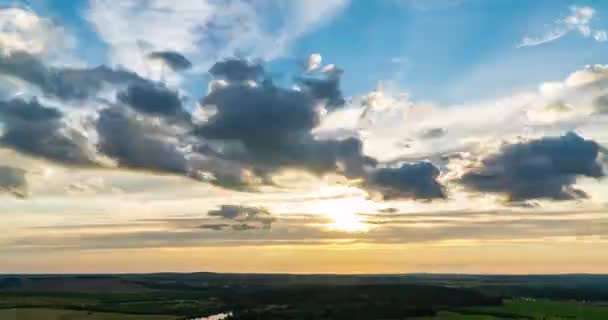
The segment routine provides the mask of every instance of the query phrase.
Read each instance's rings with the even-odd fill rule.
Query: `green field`
[[[583,275],[530,276],[419,275],[367,276],[305,275],[265,275],[196,273],[192,274],[106,275],[16,275],[0,277],[0,320],[183,320],[231,311],[233,320],[279,319],[284,320],[319,319],[330,320],[410,319],[427,320],[505,320],[509,319],[540,320],[608,320],[608,276]]]
[[[5,320],[173,320],[177,318],[168,316],[140,315],[131,315],[115,313],[104,313],[81,311],[62,310],[54,309],[41,309],[33,308],[31,309],[8,309],[0,310],[0,319]]]
[[[483,320],[506,319],[528,319],[551,320],[560,320],[564,319],[575,320],[603,320],[608,319],[608,307],[578,302],[563,301],[533,300],[518,299],[514,300],[506,300],[503,306],[497,307],[488,307],[470,308],[460,311],[448,311],[440,312],[437,316],[430,318],[420,318],[420,320]]]

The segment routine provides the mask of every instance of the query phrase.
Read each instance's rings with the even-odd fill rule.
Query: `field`
[[[562,319],[608,319],[608,277],[583,275],[547,276],[481,276],[447,275],[337,276],[333,275],[264,275],[199,273],[195,274],[107,275],[71,276],[0,276],[0,320],[112,320],[116,319],[137,320],[179,320],[199,318],[226,312],[232,312],[232,319],[246,320],[251,319],[335,319],[382,319],[386,320],[409,319],[427,320]]]
[[[439,312],[437,316],[433,317],[419,318],[422,320],[465,320],[463,319],[478,320],[511,319],[529,319],[550,320],[573,319],[598,320],[608,319],[608,307],[594,304],[570,301],[557,301],[526,299],[517,299],[515,300],[505,300],[502,306],[492,307],[469,308],[461,311],[445,311]]]
[[[0,319],[5,320],[88,320],[172,320],[177,317],[167,316],[139,315],[131,315],[115,313],[103,313],[84,311],[77,311],[54,309],[5,309],[0,311]]]

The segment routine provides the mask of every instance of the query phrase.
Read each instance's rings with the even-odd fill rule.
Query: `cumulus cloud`
[[[0,144],[14,149],[26,154],[44,158],[59,162],[76,165],[94,165],[97,161],[97,153],[85,135],[81,132],[66,125],[63,119],[63,114],[55,109],[42,106],[37,100],[27,101],[17,99],[0,103],[0,121],[4,126],[3,134],[0,138]]]
[[[164,128],[160,125],[145,118],[139,118],[122,110],[112,108],[101,111],[97,124],[97,131],[99,135],[99,147],[100,151],[112,158],[117,160],[120,165],[137,169],[144,169],[171,172],[179,174],[189,174],[188,162],[185,154],[179,147],[179,142],[175,140],[175,135],[171,133],[169,128]]]
[[[133,169],[176,174],[230,188],[243,189],[251,185],[256,185],[257,181],[247,169],[246,165],[238,163],[216,151],[201,138],[190,135],[188,123],[184,121],[172,123],[173,118],[168,118],[168,123],[165,118],[151,117],[144,114],[139,114],[117,107],[111,107],[101,111],[96,123],[96,132],[98,136],[97,148],[102,154],[115,161],[118,166]]]
[[[326,75],[322,78],[304,77],[298,78],[298,83],[303,90],[307,92],[316,99],[322,101],[326,109],[331,110],[344,106],[346,102],[343,96],[340,86],[341,77],[343,72],[340,68],[335,67],[331,69],[323,71]]]
[[[198,134],[208,139],[231,140],[239,141],[248,153],[241,156],[242,160],[253,163],[260,170],[270,172],[286,167],[300,168],[319,173],[337,171],[341,165],[344,172],[362,172],[365,165],[375,162],[362,154],[361,142],[354,138],[343,140],[316,140],[310,132],[319,124],[319,108],[321,101],[317,96],[307,91],[300,91],[278,87],[267,81],[254,84],[239,82],[243,77],[231,77],[237,82],[230,82],[214,90],[201,100],[202,108],[214,108],[215,114],[197,129]]]
[[[264,74],[264,69],[260,63],[242,59],[230,58],[232,59],[227,59],[217,62],[210,68],[209,73],[219,79],[224,79],[228,81],[258,81]]]
[[[445,197],[444,187],[436,180],[440,174],[439,169],[429,162],[420,162],[416,163],[406,163],[397,168],[381,168],[376,170],[371,176],[368,183],[374,188],[379,189],[382,194],[387,198],[435,199]]]
[[[562,118],[566,119],[574,117],[587,116],[594,114],[602,114],[605,102],[604,98],[608,93],[608,66],[597,64],[595,65],[588,65],[583,68],[572,73],[562,81],[552,81],[543,83],[540,87],[540,100],[546,104],[545,109],[539,111],[550,111],[564,114]]]
[[[13,7],[0,8],[0,51],[4,54],[9,54],[13,52],[26,52],[33,55],[43,55],[54,49],[58,49],[72,45],[73,40],[62,27],[58,26],[50,20],[39,16],[35,13],[27,8]]]
[[[4,75],[12,77],[25,82],[39,89],[44,95],[66,100],[75,99],[86,99],[94,96],[108,85],[125,85],[131,83],[140,83],[148,81],[135,74],[124,70],[116,70],[103,66],[91,68],[65,68],[49,67],[39,58],[22,51],[18,51],[5,55],[0,55],[0,73]]]
[[[595,141],[585,139],[573,132],[560,137],[547,137],[503,146],[498,153],[489,155],[482,160],[479,166],[467,172],[461,177],[459,182],[472,189],[480,192],[499,193],[507,195],[510,201],[520,201],[541,198],[559,200],[565,200],[585,198],[586,194],[574,187],[578,177],[586,177],[599,178],[605,176],[599,158],[599,146]]]
[[[137,111],[152,115],[156,115],[186,119],[189,117],[183,108],[182,101],[177,92],[172,90],[161,84],[149,82],[130,85],[126,90],[118,93],[117,100],[131,107]]]
[[[592,28],[591,23],[596,13],[594,8],[587,6],[580,7],[578,6],[570,6],[570,15],[562,19],[557,20],[551,30],[548,31],[540,37],[524,37],[518,45],[518,47],[527,47],[540,45],[557,40],[572,32],[577,32],[586,38],[593,37],[594,40],[598,42],[605,42],[608,38],[605,30]]]
[[[0,166],[0,192],[5,192],[14,195],[18,197],[26,197],[28,193],[28,186],[24,170],[12,167],[4,166]]]

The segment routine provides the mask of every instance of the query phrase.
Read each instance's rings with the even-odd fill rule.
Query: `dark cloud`
[[[379,190],[385,197],[390,198],[432,199],[445,198],[444,188],[437,180],[440,174],[440,170],[431,163],[423,161],[415,163],[407,163],[398,168],[379,168],[370,175],[368,183],[371,188]]]
[[[133,84],[117,95],[117,99],[121,102],[131,107],[137,111],[153,115],[180,117],[187,119],[188,115],[183,108],[181,100],[177,92],[172,90],[161,84],[157,84],[148,82]]]
[[[576,178],[581,176],[597,178],[605,176],[602,167],[598,161],[599,147],[597,143],[591,140],[586,140],[572,132],[560,137],[547,137],[523,143],[512,144],[504,146],[497,154],[489,156],[482,161],[482,167],[474,169],[461,177],[460,182],[471,189],[482,192],[501,193],[508,195],[511,201],[518,201],[541,198],[560,200],[567,200],[587,197],[584,192],[574,188]]]
[[[237,82],[249,80],[254,81],[260,80],[260,78],[264,76],[264,68],[258,63],[240,59],[225,59],[227,60],[216,62],[209,71],[210,74],[216,78]]]
[[[187,158],[184,152],[180,150],[180,146],[174,134],[169,132],[168,129],[145,118],[139,118],[125,111],[111,107],[100,112],[96,128],[99,136],[99,150],[110,157],[118,161],[121,166],[139,169],[155,170],[180,174],[189,174],[190,170]]]
[[[306,94],[293,90],[289,90],[272,86],[253,86],[240,84],[231,84],[213,91],[201,100],[203,106],[214,105],[218,111],[200,130],[202,135],[216,139],[237,139],[254,148],[258,145],[262,148],[270,148],[261,144],[278,144],[281,140],[291,138],[285,135],[299,135],[308,132],[317,125],[319,119],[313,101]]]
[[[208,212],[208,216],[220,218],[222,220],[232,222],[230,223],[212,223],[199,226],[201,228],[216,230],[222,230],[227,228],[231,228],[236,231],[242,231],[256,229],[270,229],[272,223],[276,221],[276,218],[267,210],[263,208],[251,207],[235,205],[222,205],[219,209],[210,211]]]
[[[410,194],[415,198],[432,198],[432,187],[436,177],[421,169],[409,174],[398,171],[403,179],[399,182],[384,178],[386,169],[372,170],[377,164],[376,160],[363,154],[362,142],[357,138],[319,140],[311,132],[319,124],[320,104],[321,99],[329,109],[345,104],[339,87],[341,71],[337,69],[325,70],[324,78],[299,79],[302,90],[287,89],[273,85],[260,64],[236,59],[225,60],[215,64],[210,71],[213,76],[227,81],[200,100],[203,108],[214,108],[215,112],[205,121],[194,124],[188,112],[184,110],[179,94],[160,84],[143,79],[133,73],[103,67],[75,69],[47,67],[36,58],[25,53],[14,53],[0,58],[0,72],[23,80],[37,86],[47,95],[62,99],[88,99],[107,85],[119,85],[124,90],[117,94],[119,104],[100,111],[95,124],[98,141],[96,146],[92,146],[88,136],[69,127],[58,110],[42,106],[35,100],[28,102],[17,100],[0,104],[0,115],[5,127],[0,143],[22,152],[67,164],[98,165],[97,156],[103,155],[113,159],[122,167],[172,173],[211,182],[221,186],[249,190],[249,186],[272,182],[272,174],[286,168],[294,168],[318,174],[337,173],[354,178],[360,178],[384,189],[395,187],[398,194]],[[427,190],[421,190],[421,181],[427,181]]]
[[[0,166],[0,192],[6,192],[14,195],[18,197],[26,197],[28,193],[28,186],[24,170],[16,168],[5,166]]]
[[[30,155],[68,164],[79,165],[91,165],[95,163],[95,155],[88,145],[88,140],[84,134],[65,125],[62,120],[62,113],[55,109],[42,106],[37,100],[28,101],[16,99],[0,103],[0,121],[4,126],[4,132],[0,138],[0,144]]]
[[[320,173],[336,170],[340,164],[346,165],[348,171],[361,171],[363,166],[375,163],[372,159],[362,155],[361,142],[355,138],[343,140],[315,140],[310,131],[318,125],[319,117],[314,100],[307,94],[299,91],[281,88],[270,84],[254,85],[239,83],[226,85],[213,91],[200,102],[204,107],[214,105],[217,112],[203,125],[198,130],[198,134],[209,139],[236,140],[242,143],[247,152],[245,159],[264,171],[272,171],[285,167],[297,167]]]
[[[342,70],[338,69],[332,71],[324,78],[301,77],[296,80],[301,86],[303,91],[305,91],[316,100],[323,101],[327,109],[332,110],[344,106],[345,102],[340,86]]]
[[[363,154],[362,142],[356,138],[318,140],[311,132],[319,123],[319,100],[335,101],[335,97],[341,97],[339,90],[339,78],[341,71],[328,71],[328,79],[299,79],[304,88],[300,91],[278,87],[267,81],[260,83],[229,82],[217,88],[200,101],[203,108],[214,108],[214,114],[197,129],[197,134],[207,139],[239,142],[243,147],[244,152],[232,155],[231,159],[243,162],[253,167],[256,173],[268,177],[274,172],[284,168],[295,168],[318,174],[333,172],[343,174],[348,177],[362,179],[372,188],[379,189],[387,196],[420,199],[444,198],[443,187],[436,181],[440,171],[429,163],[406,165],[398,169],[372,169],[377,166],[377,160]],[[325,86],[334,86],[332,90],[326,90]],[[332,103],[335,108],[341,103]]]
[[[57,110],[53,108],[44,107],[36,100],[27,101],[18,99],[7,101],[0,101],[0,115],[2,116],[3,122],[25,122],[48,121],[57,120],[62,118],[63,114]]]
[[[118,108],[110,108],[101,111],[96,126],[99,139],[98,146],[99,151],[116,161],[122,167],[143,170],[176,174],[230,188],[245,190],[251,184],[245,171],[245,167],[230,159],[223,159],[219,153],[208,152],[207,154],[200,153],[192,144],[195,138],[191,137],[179,127],[169,126],[163,122],[159,122],[149,118],[140,116],[129,111]]]
[[[144,83],[149,81],[140,77],[134,73],[122,70],[114,70],[105,66],[101,66],[93,68],[62,68],[48,67],[36,57],[30,55],[24,52],[15,52],[8,55],[0,55],[0,74],[5,74],[20,79],[37,87],[46,95],[55,97],[66,100],[77,99],[85,99],[92,96],[109,84],[116,85],[125,85],[131,83]]]
[[[192,67],[192,63],[183,55],[180,53],[172,51],[156,51],[148,54],[148,58],[161,61],[171,68],[172,70],[177,71],[181,71],[186,70]]]

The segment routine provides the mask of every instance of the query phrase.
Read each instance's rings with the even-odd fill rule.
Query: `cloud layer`
[[[482,160],[481,167],[463,175],[460,182],[475,190],[482,192],[493,192],[504,193],[513,201],[543,198],[558,200],[567,200],[587,197],[584,192],[573,187],[578,176],[598,178],[605,176],[599,159],[599,147],[597,143],[583,138],[574,133],[569,133],[561,137],[550,137],[513,144],[503,146],[497,154],[488,156]]]

